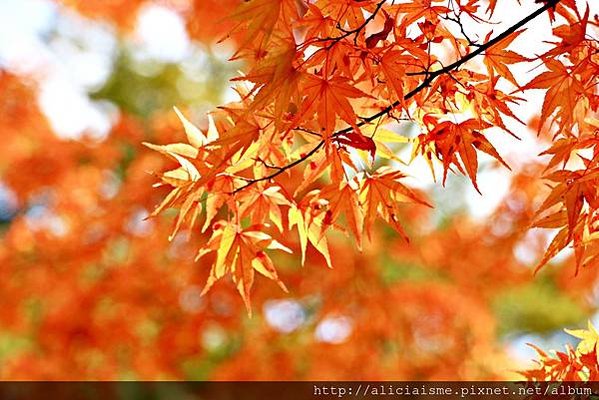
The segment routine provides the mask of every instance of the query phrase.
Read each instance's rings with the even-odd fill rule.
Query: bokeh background
[[[209,268],[192,260],[203,237],[196,232],[181,232],[169,243],[174,214],[145,219],[166,192],[152,187],[156,172],[169,168],[169,161],[142,146],[141,142],[166,143],[182,141],[185,136],[172,107],[177,106],[203,130],[207,127],[206,111],[236,98],[227,81],[244,65],[226,61],[232,52],[232,43],[216,44],[229,26],[224,18],[238,0],[109,0],[0,0],[0,301],[0,379],[230,379],[517,379],[517,370],[527,368],[535,354],[525,343],[532,342],[543,348],[559,348],[571,341],[562,328],[584,326],[587,319],[595,320],[599,296],[597,271],[583,270],[576,278],[567,249],[537,276],[531,272],[551,234],[525,228],[546,192],[534,159],[547,143],[519,125],[520,142],[499,134],[493,141],[514,171],[501,170],[483,161],[479,177],[482,197],[464,177],[450,176],[444,188],[420,162],[405,167],[413,185],[427,191],[436,207],[402,216],[413,240],[409,245],[382,225],[361,253],[342,235],[330,237],[334,268],[330,271],[317,253],[309,251],[306,266],[300,268],[298,256],[272,256],[290,293],[283,293],[271,281],[259,281],[253,295],[254,316],[249,318],[231,282],[220,282],[205,296],[200,296]],[[539,53],[550,29],[548,20],[539,20],[520,42],[519,53]],[[543,93],[530,93],[524,114],[533,125]],[[513,74],[524,83],[531,72],[524,66]],[[509,24],[508,12],[498,10],[494,18]],[[415,135],[415,127],[405,124],[404,134]],[[297,238],[289,238],[288,246],[298,249]],[[522,4],[523,14],[536,5]]]

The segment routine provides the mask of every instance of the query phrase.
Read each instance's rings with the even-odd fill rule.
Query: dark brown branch
[[[451,72],[503,40],[516,31],[549,9],[554,7],[561,0],[550,0],[545,5],[510,27],[500,34],[487,42],[479,46],[472,52],[450,64],[436,71],[429,72],[426,78],[415,88],[403,96],[403,101],[408,100],[426,88],[439,76]],[[282,167],[272,174],[259,178],[254,179],[246,184],[234,190],[233,194],[237,193],[258,182],[270,180],[278,176],[284,172],[302,163],[323,148],[325,141],[321,140],[313,149],[298,159]],[[355,124],[359,127],[365,125],[387,114],[401,104],[399,100],[394,102],[380,111],[366,118],[362,118],[360,122]],[[354,127],[350,126],[334,132],[332,137],[334,137],[345,134],[351,131]]]
[[[459,27],[462,35],[467,41],[471,47],[480,47],[481,45],[476,42],[477,41],[472,40],[466,32],[464,25],[461,18],[462,14],[462,10],[456,12],[454,4],[452,0],[448,3],[450,4],[451,10],[454,16],[455,17],[450,17],[449,14],[440,18],[456,23]]]
[[[295,130],[307,133],[312,135],[315,136],[322,138],[322,136],[316,132],[313,131],[309,129],[302,127],[297,127],[292,130]]]
[[[237,193],[258,182],[269,180],[274,178],[286,171],[301,163],[309,158],[317,152],[323,147],[325,142],[321,140],[311,151],[307,153],[302,157],[287,165],[283,167],[271,174],[263,177],[254,179],[249,182],[245,185],[238,188],[233,191],[232,194]]]
[[[252,159],[257,162],[258,162],[264,166],[269,169],[278,170],[279,170],[284,167],[282,167],[271,165],[269,164],[259,157]]]

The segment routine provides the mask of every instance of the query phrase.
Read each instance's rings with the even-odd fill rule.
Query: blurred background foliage
[[[193,65],[193,57],[185,64],[157,62],[156,60],[135,60],[129,50],[123,48],[118,53],[110,77],[100,89],[90,94],[91,99],[98,100],[106,100],[117,106],[123,111],[146,120],[156,112],[163,112],[172,108],[174,104],[184,104],[195,109],[209,109],[222,101],[222,94],[226,80],[234,74],[234,63],[228,63],[212,54],[205,52],[196,55],[197,58],[203,58],[203,62]]]
[[[142,141],[165,143],[183,141],[184,135],[171,108],[176,105],[204,130],[207,126],[206,111],[235,98],[226,81],[244,66],[225,61],[231,49],[215,43],[227,26],[216,23],[237,3],[198,0],[148,1],[5,0],[0,10],[0,135],[4,140],[0,155],[0,373],[2,379],[484,379],[509,378],[533,356],[524,344],[528,341],[547,346],[568,341],[561,329],[581,325],[597,311],[596,272],[584,270],[576,280],[567,254],[536,277],[531,270],[547,239],[522,229],[535,211],[530,207],[540,190],[534,165],[520,171],[505,194],[485,193],[494,206],[472,199],[470,184],[460,177],[450,177],[446,186],[427,186],[437,208],[429,212],[402,216],[413,240],[408,246],[389,229],[382,227],[361,254],[342,236],[331,238],[335,268],[329,271],[316,253],[309,251],[307,267],[300,268],[296,256],[272,256],[291,294],[283,294],[269,282],[260,282],[254,295],[255,315],[249,319],[231,283],[220,282],[206,297],[199,296],[208,271],[193,260],[198,241],[207,239],[196,232],[184,232],[168,243],[174,216],[145,220],[165,192],[153,188],[153,173],[170,167],[166,161],[141,146]],[[297,238],[288,238],[288,245],[297,250]]]

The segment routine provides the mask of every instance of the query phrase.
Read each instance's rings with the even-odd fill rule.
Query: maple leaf
[[[509,129],[504,122],[501,114],[508,116],[525,125],[525,123],[516,115],[512,111],[508,105],[509,103],[516,104],[525,100],[523,98],[510,95],[496,89],[497,83],[500,77],[489,71],[489,80],[475,86],[477,90],[469,94],[473,101],[473,106],[478,114],[487,122],[499,127],[516,138],[519,137]]]
[[[570,240],[569,235],[570,233],[567,227],[565,227],[560,230],[552,240],[539,263],[535,266],[534,271],[536,273],[546,264],[562,250],[566,247]]]
[[[306,195],[302,202],[296,207],[291,207],[288,213],[289,227],[292,228],[296,226],[300,240],[301,252],[301,262],[304,266],[306,252],[308,243],[312,244],[316,250],[322,254],[329,268],[332,268],[331,258],[328,246],[328,242],[325,235],[326,226],[324,223],[325,213],[320,211],[326,203],[319,199],[316,195],[320,191],[314,191]]]
[[[376,153],[376,145],[372,138],[365,136],[361,133],[357,133],[356,131],[349,131],[351,132],[344,133],[335,137],[334,140],[338,143],[357,149],[368,151],[372,159],[374,160]]]
[[[497,160],[507,168],[510,168],[501,157],[485,136],[475,129],[484,129],[487,125],[475,119],[470,119],[458,124],[448,121],[441,122],[423,138],[416,144],[422,151],[426,150],[425,144],[433,143],[437,154],[443,164],[444,170],[443,183],[445,183],[447,173],[453,163],[462,172],[462,166],[458,161],[456,156],[459,155],[466,173],[472,182],[476,190],[480,193],[477,183],[476,178],[478,167],[478,159],[476,150],[481,151],[491,156]]]
[[[294,67],[293,62],[296,56],[296,45],[292,38],[284,36],[273,38],[273,49],[263,56],[256,55],[257,59],[253,69],[233,81],[249,81],[255,84],[252,90],[255,95],[252,102],[249,106],[250,111],[262,112],[266,108],[274,101],[274,118],[279,129],[294,116],[301,97],[298,85],[303,74]]]
[[[263,231],[264,226],[254,225],[244,229],[233,223],[225,221],[215,222],[213,233],[207,244],[201,248],[196,259],[197,260],[212,252],[216,252],[216,259],[212,268],[202,294],[206,293],[212,287],[214,283],[225,275],[230,274],[245,303],[248,312],[251,316],[250,290],[253,284],[255,271],[270,279],[274,280],[283,290],[287,291],[286,287],[279,279],[271,259],[267,254],[266,250],[276,249],[291,253],[291,250],[281,244]]]
[[[235,187],[235,178],[230,175],[221,174],[217,176],[206,185],[206,192],[211,193],[207,196],[205,208],[206,212],[203,228],[202,226],[202,232],[205,232],[209,228],[211,223],[216,216],[219,210],[225,205],[227,201],[231,199],[231,194]]]
[[[491,75],[492,70],[496,71],[499,75],[518,87],[520,86],[508,67],[508,65],[531,61],[531,59],[523,56],[513,51],[505,49],[525,30],[521,30],[513,33],[485,52],[484,62]],[[485,39],[485,42],[488,42],[492,34],[492,30]]]
[[[578,330],[564,329],[565,332],[574,337],[581,339],[577,346],[576,351],[581,354],[587,354],[595,350],[599,341],[599,334],[594,326],[591,321],[588,321],[587,328],[586,330],[582,329]]]
[[[396,98],[405,109],[406,107],[404,96],[404,88],[405,84],[404,81],[406,77],[406,70],[409,66],[413,66],[414,62],[413,58],[406,55],[401,50],[388,50],[383,56],[380,61],[380,67],[387,81],[387,85],[391,91],[395,93]]]
[[[181,143],[162,145],[156,145],[144,142],[144,145],[149,148],[171,157],[180,164],[181,170],[185,172],[189,180],[194,181],[199,180],[201,175],[195,165],[191,160],[196,158],[198,154],[197,149],[190,145]]]
[[[348,79],[340,77],[326,78],[322,78],[312,74],[308,74],[305,78],[302,87],[302,91],[305,95],[299,115],[307,116],[316,113],[324,136],[329,137],[335,129],[337,121],[337,116],[349,124],[354,126],[356,119],[356,115],[348,99],[353,98],[368,97],[370,96],[351,85]]]
[[[535,89],[547,89],[542,107],[541,116],[542,121],[548,120],[556,112],[556,118],[560,118],[560,126],[562,130],[571,128],[575,122],[574,114],[577,104],[579,96],[584,92],[584,88],[578,80],[561,62],[553,60],[549,60],[544,64],[550,69],[536,77],[522,88],[522,90]],[[538,127],[540,132],[541,126]]]
[[[440,5],[435,5],[435,3],[441,3],[443,0],[416,0],[406,3],[401,3],[390,8],[399,13],[405,13],[406,17],[400,23],[405,26],[409,25],[423,17],[426,20],[436,20],[439,15],[443,15],[450,11],[446,6]]]
[[[409,143],[411,139],[401,135],[380,125],[381,120],[376,122],[376,123],[365,126],[361,128],[364,135],[370,138],[374,142],[374,146],[372,146],[381,158],[400,162],[406,164],[396,155],[396,151],[392,150],[388,145],[393,145]],[[375,158],[374,157],[371,151],[371,159]]]
[[[385,40],[395,24],[395,20],[391,17],[383,10],[386,18],[383,29],[380,31],[371,35],[366,39],[365,43],[367,48],[372,48],[377,45],[379,41]]]
[[[538,270],[543,266],[560,251],[573,241],[576,261],[576,274],[584,261],[584,254],[590,242],[595,239],[589,228],[589,215],[587,211],[583,211],[585,203],[593,209],[599,208],[599,200],[596,189],[599,178],[599,169],[591,167],[593,161],[587,161],[587,168],[575,171],[559,170],[546,175],[546,179],[557,183],[546,198],[537,211],[535,218],[537,221],[534,226],[546,228],[561,228],[550,244],[536,270]],[[561,206],[559,210],[544,217],[538,218],[548,210],[557,205]]]
[[[387,167],[382,167],[371,176],[367,176],[363,179],[360,191],[360,202],[364,205],[365,215],[365,228],[369,238],[371,238],[371,231],[375,218],[379,216],[388,223],[407,241],[410,240],[401,225],[399,220],[401,213],[399,204],[403,202],[412,202],[432,207],[429,203],[424,200],[408,187],[398,181],[406,176],[400,172]]]
[[[202,209],[200,200],[205,191],[203,187],[198,184],[201,177],[196,160],[200,153],[198,149],[216,139],[214,123],[210,116],[210,128],[207,136],[187,120],[179,110],[175,108],[176,113],[183,125],[189,144],[181,143],[162,145],[156,145],[144,142],[144,146],[171,157],[180,164],[179,168],[165,172],[159,176],[163,183],[155,185],[167,184],[174,188],[169,193],[150,215],[152,218],[168,208],[179,205],[179,214],[169,240],[172,240],[188,218],[188,214],[193,210],[190,220],[190,226],[194,225]]]
[[[318,152],[318,153],[311,162],[309,162],[307,167],[305,168],[302,181],[295,191],[294,195],[297,195],[308,188],[309,186],[317,180],[328,170],[332,163],[332,158],[327,156],[325,152]],[[306,153],[300,148],[299,154],[301,155]],[[311,142],[308,146],[312,148],[315,146]]]
[[[236,123],[223,132],[219,132],[219,138],[211,143],[212,146],[218,146],[223,148],[227,151],[223,158],[225,162],[229,159],[238,154],[242,154],[255,142],[260,138],[262,128],[254,116],[250,115],[248,111],[227,107],[222,107]]]
[[[587,31],[590,9],[588,3],[586,9],[584,16],[581,19],[578,13],[576,7],[572,7],[576,12],[578,18],[571,14],[565,7],[560,10],[562,16],[564,16],[568,23],[563,25],[558,26],[553,29],[553,34],[563,40],[559,43],[550,42],[557,45],[556,46],[542,55],[542,58],[553,57],[562,53],[566,52],[574,54],[577,47],[581,45],[585,38]]]
[[[568,161],[578,142],[576,138],[572,137],[568,138],[560,138],[555,141],[551,146],[551,147],[539,154],[542,155],[552,155],[552,160],[545,166],[547,171],[561,162],[565,166]]]
[[[486,12],[491,16],[492,16],[495,10],[497,3],[498,0],[488,0],[488,6]]]
[[[281,21],[293,21],[299,18],[294,0],[249,0],[241,3],[230,18],[239,22],[231,31],[231,33],[242,31],[244,38],[239,45],[237,51],[230,59],[235,59],[246,49],[255,45],[259,48],[264,48],[277,26],[281,29],[286,29],[290,36],[289,25],[281,24]]]
[[[277,186],[264,187],[264,185],[257,185],[250,190],[244,191],[238,194],[237,199],[242,205],[239,208],[238,213],[241,219],[249,216],[252,224],[257,224],[262,223],[268,219],[277,227],[280,232],[283,232],[283,220],[280,205],[291,206],[290,202],[281,191],[281,188]]]
[[[335,33],[335,21],[333,18],[324,15],[321,9],[314,4],[310,3],[307,6],[307,12],[300,20],[297,25],[302,27],[307,26],[307,31],[305,37],[309,38],[328,37],[333,37]]]
[[[340,186],[334,185],[330,185],[322,189],[320,193],[320,197],[328,200],[328,205],[325,217],[323,221],[325,226],[333,225],[339,217],[341,213],[344,213],[351,230],[357,242],[358,248],[362,249],[362,236],[364,216],[358,195],[357,187],[349,182],[343,182]]]
[[[199,148],[204,146],[218,138],[218,133],[214,124],[212,116],[208,114],[209,123],[209,127],[208,131],[206,135],[198,128],[190,122],[187,119],[180,111],[177,107],[174,107],[174,110],[182,123],[189,143],[192,147]]]
[[[343,0],[334,0],[320,1],[317,2],[323,13],[334,18],[341,26],[346,26],[351,29],[355,29],[361,26],[365,20],[364,12],[373,13],[377,7],[378,1],[372,0],[363,1]]]

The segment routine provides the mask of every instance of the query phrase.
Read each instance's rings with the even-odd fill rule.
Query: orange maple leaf
[[[211,269],[209,277],[202,293],[205,294],[215,282],[227,274],[231,274],[233,280],[246,305],[247,311],[251,316],[250,291],[254,281],[254,275],[256,271],[268,278],[276,281],[283,290],[287,291],[286,287],[279,279],[271,259],[265,251],[271,249],[276,249],[291,253],[289,249],[264,232],[264,226],[256,225],[243,229],[238,225],[227,221],[220,221],[214,224],[212,236],[206,245],[201,248],[196,259],[197,260],[209,253],[216,252],[216,259]]]

